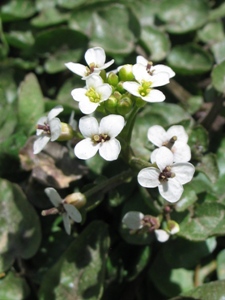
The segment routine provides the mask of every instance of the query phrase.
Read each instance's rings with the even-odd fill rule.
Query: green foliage
[[[224,100],[225,86],[225,36],[224,25],[225,5],[223,1],[191,0],[187,1],[171,0],[112,1],[108,0],[13,0],[2,1],[0,15],[0,189],[0,299],[8,300],[59,299],[100,299],[104,300],[125,299],[197,299],[212,300],[222,299],[224,295],[225,263],[224,243],[225,231],[225,198],[224,194],[225,174]],[[137,55],[143,56],[154,65],[161,64],[169,65],[177,75],[164,87],[160,88],[166,96],[166,101],[159,103],[147,103],[125,91],[120,81],[123,75],[133,81],[133,73],[119,72],[112,78],[113,86],[112,101],[100,106],[94,116],[99,119],[110,112],[123,115],[127,125],[118,138],[123,148],[119,159],[113,162],[105,161],[98,155],[86,161],[82,161],[74,157],[74,146],[83,138],[78,129],[78,122],[82,115],[77,102],[71,98],[72,89],[84,87],[86,82],[65,68],[67,62],[86,64],[84,54],[89,47],[102,47],[106,53],[106,62],[114,58],[114,64],[107,72],[125,64],[135,64]],[[155,146],[147,140],[148,128],[154,125],[161,125],[166,130],[173,125],[183,125],[188,135],[188,144],[191,149],[191,162],[195,167],[194,179],[184,186],[184,191],[179,201],[170,205],[160,196],[157,189],[146,189],[137,184],[137,172],[150,165],[149,160]],[[58,105],[63,105],[64,111],[59,115],[62,122],[68,122],[71,112],[75,110],[76,130],[73,139],[60,145],[57,141],[47,145],[40,154],[33,155],[34,136],[37,120]],[[83,219],[81,224],[72,224],[72,236],[65,235],[61,215],[41,216],[41,208],[48,212],[51,205],[43,190],[50,186],[56,188],[62,199],[74,192],[86,193],[87,203],[80,209]],[[164,230],[169,219],[179,224],[180,230],[165,243],[159,243],[152,228],[144,232],[133,232],[121,222],[126,212],[137,211],[157,218]],[[104,71],[100,74],[108,82]]]

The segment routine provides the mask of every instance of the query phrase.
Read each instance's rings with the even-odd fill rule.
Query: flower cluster
[[[133,166],[131,161],[135,161],[135,156],[130,144],[133,128],[138,111],[148,103],[161,102],[165,100],[165,96],[158,88],[169,83],[171,78],[176,75],[171,68],[162,64],[156,65],[139,55],[134,65],[123,65],[107,74],[105,70],[113,64],[114,60],[106,61],[105,51],[99,47],[94,47],[87,50],[84,57],[87,65],[71,62],[64,64],[69,70],[81,77],[84,87],[72,89],[71,94],[72,98],[77,102],[80,110],[85,116],[81,117],[77,126],[72,116],[69,124],[63,123],[56,116],[63,111],[62,106],[57,106],[50,111],[47,117],[39,119],[36,133],[38,137],[34,144],[34,153],[36,154],[43,150],[48,141],[72,140],[76,136],[74,151],[76,157],[83,160],[90,159],[98,153],[105,161],[113,161],[121,157],[129,167],[136,170],[138,166]],[[194,166],[189,162],[191,158],[191,151],[188,145],[188,136],[183,127],[179,125],[175,125],[166,130],[158,125],[151,126],[147,133],[148,140],[157,147],[150,155],[151,167],[146,161],[146,167],[139,171],[137,178],[139,185],[148,188],[158,187],[159,192],[164,199],[172,203],[178,202],[183,192],[183,185],[192,179],[194,172]],[[123,219],[123,223],[131,230],[137,232],[155,232],[158,241],[165,241],[180,229],[172,221],[167,221],[166,229],[161,226],[162,222],[156,217],[144,215],[140,212],[128,212]],[[70,219],[80,223],[82,218],[77,206],[61,199],[57,192],[52,187],[45,190],[55,208],[43,212],[44,216],[53,212],[61,213],[67,234],[71,232]]]

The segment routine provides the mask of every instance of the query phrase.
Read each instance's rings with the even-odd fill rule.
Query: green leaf
[[[199,46],[193,43],[188,44],[176,46],[172,49],[167,58],[168,62],[175,72],[186,75],[202,74],[210,70],[212,66],[213,61],[211,55]]]
[[[225,42],[224,40],[222,41],[212,45],[211,49],[214,55],[216,62],[216,63],[220,64],[221,63],[225,60]]]
[[[208,300],[216,300],[220,299],[222,300],[224,297],[225,284],[225,280],[221,280],[223,281],[216,281],[205,284],[194,289],[190,291],[184,293],[181,295],[188,297],[192,297],[193,300],[195,299],[197,300],[201,299]],[[174,299],[169,299],[172,300]]]
[[[0,187],[2,196],[0,199],[0,235],[1,239],[0,248],[0,270],[5,271],[10,268],[16,258],[22,258],[27,259],[33,256],[36,252],[40,244],[41,236],[39,219],[34,209],[27,200],[20,187],[5,180],[0,180]]]
[[[214,88],[218,91],[222,93],[225,93],[225,79],[224,81],[225,75],[225,61],[222,62],[213,68],[211,75],[212,77],[212,83]]]
[[[193,242],[189,241],[179,238],[175,240],[170,240],[167,245],[162,248],[162,254],[167,264],[171,266],[171,268],[180,268],[191,269],[195,267],[199,262],[203,258],[209,255],[215,250],[216,246],[216,238],[210,238],[205,241],[199,242]],[[176,251],[176,255],[174,255],[174,250]]]
[[[114,54],[119,54],[123,55],[131,53],[134,49],[135,45],[135,37],[133,33],[129,27],[129,19],[130,17],[127,10],[123,5],[114,4],[93,13],[92,18],[91,36],[90,45],[93,46],[99,46],[103,48],[107,53]],[[116,29],[117,34],[115,34],[115,27]],[[135,22],[135,18],[133,18],[133,22]]]
[[[219,42],[224,40],[224,34],[222,21],[218,21],[216,22],[212,22],[208,23],[201,29],[197,32],[199,39],[203,42],[208,43],[212,43]]]
[[[219,176],[219,172],[216,157],[216,155],[212,153],[211,153],[204,155],[201,160],[201,163],[197,165],[196,170],[201,172],[205,174],[210,180],[212,183],[216,183],[216,180],[217,182]]]
[[[204,0],[202,1],[191,0],[187,1],[173,0],[168,1],[166,0],[161,1],[158,16],[160,19],[166,23],[166,30],[172,33],[178,34],[183,33],[194,30],[202,26],[207,20],[209,11],[209,7],[208,2]]]
[[[189,137],[188,144],[190,145],[192,152],[192,158],[200,160],[204,152],[206,152],[208,148],[209,139],[208,137],[208,133],[205,129],[205,128],[200,125],[198,125],[194,127],[189,135]]]
[[[14,47],[21,49],[25,49],[32,46],[34,43],[34,38],[31,31],[10,31],[9,33],[5,35],[5,36],[7,40],[8,44]]]
[[[29,73],[21,84],[20,86],[18,104],[18,109],[19,123],[24,132],[28,134],[32,132],[33,132],[35,125],[37,121],[41,116],[44,112],[44,101],[41,89],[39,85],[38,81],[36,77],[33,73]]]
[[[225,250],[221,250],[217,256],[217,276],[219,280],[224,280],[225,278]]]
[[[222,4],[214,9],[210,10],[209,19],[210,20],[212,21],[217,20],[223,17],[224,17],[225,13],[225,3],[221,2]]]
[[[72,60],[74,62],[79,61],[81,58],[83,54],[83,53],[82,49],[72,50],[68,50],[59,49],[59,51],[55,51],[46,61],[44,65],[44,67],[47,73],[52,74],[62,71],[64,71],[66,70],[65,63],[66,63]],[[72,101],[71,95],[69,95]]]
[[[187,270],[183,268],[175,268],[169,264],[165,259],[162,253],[162,249],[158,253],[149,271],[149,280],[152,281],[159,291],[164,295],[168,297],[174,296],[182,292],[182,291],[189,290],[194,287],[193,278],[194,272],[191,270]],[[171,255],[177,256],[176,249],[173,248]],[[167,248],[167,242],[163,247]],[[163,271],[163,277],[162,274],[162,269]]]
[[[9,300],[15,299],[20,300],[28,299],[27,298],[30,293],[30,289],[25,279],[21,277],[20,277],[16,274],[14,272],[10,271],[4,278],[0,280],[0,299]]]
[[[100,299],[103,291],[104,277],[106,260],[109,244],[108,232],[106,224],[100,221],[95,221],[86,228],[78,238],[76,238],[63,255],[59,259],[57,263],[52,268],[48,270],[40,288],[40,299],[58,300],[62,299],[73,299],[75,294],[78,299]]]
[[[31,22],[31,23],[34,27],[41,28],[42,28],[59,24],[67,21],[69,16],[69,14],[67,13],[63,13],[59,11],[54,7],[49,7],[48,9],[44,8],[37,17],[33,18]]]
[[[3,22],[8,21],[12,21],[14,20],[28,18],[32,16],[36,12],[36,8],[34,4],[29,0],[12,0],[7,3],[3,5],[2,4],[0,16],[2,18]]]
[[[198,198],[195,191],[189,184],[184,186],[184,191],[180,199],[176,204],[175,209],[176,207],[176,211],[180,212],[184,211],[196,202]]]
[[[195,215],[191,217],[191,214],[188,214],[179,225],[180,225],[180,230],[179,235],[189,240],[196,241],[201,241],[211,236],[218,235],[225,235],[225,221],[224,217],[225,213],[225,206],[219,203],[201,203],[201,205],[197,206],[195,211]]]
[[[163,32],[158,29],[151,26],[144,26],[145,27],[142,27],[141,35],[141,39],[140,37],[141,42],[147,50],[151,53],[150,58],[151,60],[155,61],[159,61],[164,59],[167,55],[170,49],[170,42],[168,36]]]

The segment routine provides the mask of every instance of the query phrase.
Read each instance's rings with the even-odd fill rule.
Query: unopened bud
[[[84,194],[77,192],[70,194],[69,195],[65,197],[64,202],[68,204],[70,204],[74,206],[79,209],[80,208],[82,208],[86,203],[86,198]]]
[[[118,75],[112,72],[110,72],[108,76],[108,83],[113,86],[116,87],[119,81]]]
[[[179,232],[180,230],[179,224],[176,222],[172,220],[170,220],[167,222],[166,229],[171,235],[173,235]]]
[[[125,115],[130,112],[133,106],[133,104],[132,100],[128,97],[125,97],[121,98],[118,102],[117,108],[117,112],[122,115]]]
[[[130,64],[126,64],[128,65],[124,65],[121,69],[120,67],[119,73],[119,77],[121,81],[132,81],[134,80],[134,76],[132,70],[132,65]]]
[[[70,125],[66,123],[61,122],[61,133],[58,139],[56,140],[59,141],[66,141],[71,140],[74,136],[74,131],[71,125]]]
[[[104,102],[104,106],[107,111],[111,113],[116,113],[117,103],[118,101],[115,96],[110,96],[108,100]]]

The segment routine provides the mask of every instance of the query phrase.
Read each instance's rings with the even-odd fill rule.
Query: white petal
[[[60,196],[57,191],[53,188],[49,187],[50,188],[45,188],[45,190],[44,190],[46,194],[47,195],[54,206],[57,207],[62,203],[62,200]]]
[[[165,242],[169,239],[170,235],[164,230],[160,229],[156,229],[158,230],[155,230],[156,237],[159,242]]]
[[[142,98],[139,93],[139,97],[140,97],[144,100],[148,102],[161,102],[165,100],[165,96],[161,91],[154,89],[152,89],[149,93],[149,94],[143,97]]]
[[[94,72],[108,68],[108,67],[114,63],[114,59],[111,60],[103,65],[103,66],[96,68],[95,68]]]
[[[156,154],[155,161],[160,170],[163,171],[165,167],[170,166],[172,166],[173,162],[173,153],[167,148],[163,146],[159,148]]]
[[[191,152],[190,147],[186,144],[182,142],[176,141],[174,145],[171,150],[172,150],[174,157],[174,162],[178,163],[179,162],[188,162],[191,158]]]
[[[165,141],[167,141],[166,131],[165,131],[163,127],[158,125],[154,125],[148,129],[148,133],[147,134],[148,140],[158,147],[161,147]]]
[[[67,213],[65,211],[62,215],[63,219],[64,227],[67,234],[70,235],[71,231],[71,225],[69,217]]]
[[[179,125],[173,125],[175,126],[171,126],[167,131],[168,139],[170,139],[174,136],[178,137],[177,138],[177,141],[185,143],[187,143],[188,139],[188,136],[183,126]]]
[[[112,93],[112,87],[108,84],[104,84],[98,87],[96,87],[96,92],[101,95],[101,101],[108,100],[109,96],[110,97]]]
[[[50,140],[50,136],[44,135],[40,136],[39,135],[38,139],[36,139],[33,145],[33,153],[36,154],[37,154],[43,150],[46,145]]]
[[[63,204],[64,207],[70,218],[74,221],[78,223],[80,223],[82,221],[82,217],[78,209],[74,206],[70,204]]]
[[[137,64],[141,64],[146,67],[148,63],[148,60],[144,58],[144,57],[139,55],[138,57],[137,55],[136,62]]]
[[[171,171],[175,173],[176,174],[175,178],[180,184],[184,184],[192,180],[195,170],[194,166],[190,163],[186,162],[188,163],[177,163],[173,164],[172,169]]]
[[[152,70],[154,75],[160,73],[160,72],[164,72],[169,74],[169,78],[171,78],[175,76],[175,73],[170,67],[160,64],[153,66],[152,67],[151,71]]]
[[[125,121],[123,116],[111,114],[101,119],[99,127],[99,133],[105,134],[109,135],[110,138],[116,137],[122,130],[125,124]]]
[[[133,64],[132,70],[136,80],[141,83],[144,79],[144,81],[152,82],[152,76],[150,75],[149,74],[146,69],[146,66],[145,66],[141,64],[135,64],[134,66]]]
[[[168,73],[159,73],[155,75],[152,75],[151,77],[152,87],[157,87],[165,85],[169,83],[169,77]]]
[[[92,117],[84,116],[86,117],[82,117],[79,121],[79,128],[81,132],[84,137],[89,137],[90,139],[93,135],[98,134],[99,134],[99,126],[98,122],[96,118]]]
[[[99,103],[95,103],[90,101],[88,97],[85,99],[84,99],[80,102],[79,103],[79,107],[82,113],[86,114],[90,114],[94,112],[97,108],[99,105]]]
[[[90,158],[94,156],[97,152],[100,146],[100,143],[94,144],[90,138],[87,138],[81,141],[75,146],[74,150],[75,156],[79,158],[79,159],[83,159],[85,160]]]
[[[159,169],[152,167],[148,167],[150,168],[145,168],[140,171],[137,178],[138,179],[138,183],[142,186],[148,188],[152,188],[157,187],[160,183],[159,179],[160,171]]]
[[[118,140],[113,138],[108,141],[104,142],[105,143],[100,144],[99,153],[102,158],[108,161],[112,161],[117,159],[119,155],[121,150],[121,146],[119,141]]]
[[[129,92],[131,94],[135,96],[140,97],[140,94],[138,90],[140,86],[137,82],[124,82],[123,84],[123,88]]]
[[[169,178],[167,182],[164,182],[158,186],[159,191],[162,197],[166,200],[171,203],[173,203],[177,202],[180,198],[183,192],[183,186],[174,178]]]
[[[98,75],[94,74],[91,75],[93,76],[88,77],[86,81],[86,85],[88,90],[90,87],[95,88],[99,86],[103,85],[103,83],[104,83],[102,78]]]
[[[79,101],[77,102],[84,100],[84,99],[88,99],[88,100],[90,99],[86,96],[87,90],[88,89],[82,88],[77,88],[73,90],[72,89],[71,94],[74,100]]]
[[[54,118],[63,111],[63,107],[60,105],[57,106],[50,111],[48,115],[48,122]]]
[[[104,49],[103,49],[100,47],[95,47],[87,50],[85,54],[85,59],[87,63],[89,66],[94,63],[94,64],[96,67],[100,67],[105,64],[106,57]]]
[[[78,75],[83,77],[87,75],[88,69],[86,66],[82,65],[83,64],[68,62],[70,63],[66,63],[65,65],[69,70]]]
[[[150,161],[153,163],[157,162],[156,161],[156,155],[159,149],[158,147],[157,149],[153,150],[150,156]]]
[[[51,133],[51,141],[53,141],[57,140],[61,133],[61,124],[60,119],[56,118],[55,118],[51,120],[50,120],[49,124]]]
[[[127,213],[126,213],[123,218],[122,221],[129,229],[134,230],[140,229],[144,226],[141,224],[141,220],[144,218],[144,214],[140,212],[136,211],[131,211]]]

